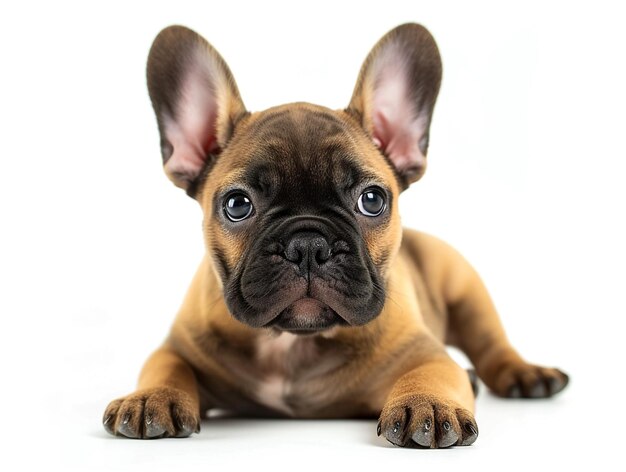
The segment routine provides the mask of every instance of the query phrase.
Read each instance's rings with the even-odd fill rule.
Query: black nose
[[[293,235],[286,247],[284,254],[286,259],[298,265],[303,275],[312,269],[320,266],[330,259],[331,255],[331,249],[327,241],[321,234],[314,232],[298,232]]]

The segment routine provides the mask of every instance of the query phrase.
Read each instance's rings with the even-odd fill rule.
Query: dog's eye
[[[357,208],[359,212],[366,216],[373,217],[379,216],[385,209],[386,205],[383,193],[379,190],[371,187],[361,194],[357,203]]]
[[[249,198],[244,193],[232,193],[226,199],[224,205],[224,210],[228,219],[234,222],[240,221],[246,219],[252,214],[253,206]]]

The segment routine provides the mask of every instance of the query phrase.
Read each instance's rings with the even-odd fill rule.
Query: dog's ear
[[[390,160],[406,187],[420,178],[425,171],[431,118],[441,82],[442,66],[438,48],[431,34],[419,24],[404,24],[390,31],[375,45],[363,64],[347,111],[357,118],[384,155]]]
[[[165,172],[172,181],[191,195],[195,192],[196,180],[209,160],[215,159],[227,143],[238,120],[247,113],[230,70],[220,55],[206,40],[190,29],[180,26],[170,26],[160,32],[153,42],[148,58],[147,69],[148,90],[157,119],[161,141],[161,149]]]

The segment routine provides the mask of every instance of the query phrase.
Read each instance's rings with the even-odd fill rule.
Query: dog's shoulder
[[[460,253],[449,244],[438,238],[429,234],[411,229],[403,228],[403,233],[400,251],[400,257],[402,257],[418,270],[426,277],[430,278],[434,282],[443,282],[441,279],[449,275],[450,271],[455,269],[460,264],[467,264]]]
[[[437,337],[443,339],[446,328],[448,308],[450,301],[451,286],[456,285],[459,270],[463,271],[467,264],[461,255],[449,244],[434,236],[420,231],[404,228],[401,246],[398,256],[409,268],[418,299],[423,318],[427,325]]]
[[[472,266],[454,247],[438,238],[426,233],[408,229],[404,229],[402,242],[399,256],[405,264],[408,264],[416,281],[421,307],[425,303],[423,291],[427,292],[427,297],[434,306],[435,310],[446,317],[448,307],[453,306],[480,282],[480,277]],[[423,285],[422,290],[419,285]]]

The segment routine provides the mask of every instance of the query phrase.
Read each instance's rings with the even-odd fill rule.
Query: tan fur
[[[413,392],[419,392],[421,396],[410,401],[419,403],[422,397],[437,399],[440,405],[473,412],[474,404],[472,390],[466,374],[446,353],[444,343],[447,337],[465,350],[477,367],[479,375],[496,393],[506,394],[497,381],[517,368],[531,372],[536,368],[523,362],[507,342],[490,300],[478,276],[459,254],[443,242],[426,234],[405,230],[402,247],[392,266],[389,281],[389,299],[381,315],[367,326],[334,328],[332,332],[299,339],[274,354],[262,347],[276,342],[268,332],[247,327],[231,318],[221,298],[219,284],[206,257],[199,269],[164,347],[155,353],[145,365],[135,397],[146,390],[162,385],[185,392],[194,406],[186,413],[197,418],[202,409],[223,408],[253,414],[321,418],[369,417],[378,415],[386,404],[402,403]],[[277,372],[290,387],[274,391],[278,396],[271,401],[259,402],[259,392],[264,382]],[[427,300],[418,299],[419,283],[426,288]],[[546,374],[559,377],[558,371]],[[278,403],[287,407],[273,409]],[[463,331],[456,331],[457,326],[463,326]],[[296,348],[301,350],[294,359]],[[319,368],[320,360],[326,365]]]
[[[426,163],[403,176],[398,174],[363,130],[363,114],[372,85],[368,65],[375,61],[376,47],[364,65],[349,111],[335,111],[301,102],[254,113],[244,113],[235,84],[222,58],[207,44],[204,50],[219,67],[236,103],[236,111],[220,110],[223,123],[236,120],[236,131],[226,145],[224,133],[220,139],[221,153],[195,195],[203,210],[206,252],[165,343],[145,363],[136,392],[112,402],[105,412],[104,423],[109,433],[133,437],[186,436],[199,429],[201,416],[209,409],[225,409],[244,414],[316,418],[380,417],[378,433],[399,446],[445,447],[471,444],[479,433],[473,416],[474,395],[468,375],[447,354],[445,344],[456,345],[468,355],[481,379],[499,396],[550,396],[565,387],[568,378],[559,371],[526,364],[508,342],[492,302],[479,276],[457,251],[435,237],[401,228],[397,199],[405,184],[420,177]],[[341,145],[343,160],[351,160],[372,183],[388,189],[394,199],[384,225],[357,219],[367,252],[385,282],[386,298],[381,314],[363,326],[337,326],[305,336],[252,327],[235,319],[226,306],[222,276],[241,262],[258,235],[253,224],[235,229],[219,222],[214,198],[240,182],[245,170],[252,166],[258,153],[270,148],[287,176],[306,178],[291,160],[293,142],[310,154],[302,158],[311,173],[326,151]],[[384,45],[401,37],[423,41],[432,40],[424,28],[408,25],[383,38]],[[176,94],[161,92],[156,74],[152,91],[158,114],[161,94],[171,101]],[[428,105],[432,111],[441,69],[434,71]],[[173,37],[181,36],[195,44],[200,40],[192,33],[177,30]],[[267,124],[277,117],[284,118],[277,132]],[[337,185],[344,185],[342,174],[328,176]],[[331,126],[331,133],[309,125],[315,119],[318,127]],[[291,141],[283,139],[288,130]],[[422,65],[422,56],[413,61]],[[437,53],[432,41],[431,54]]]

